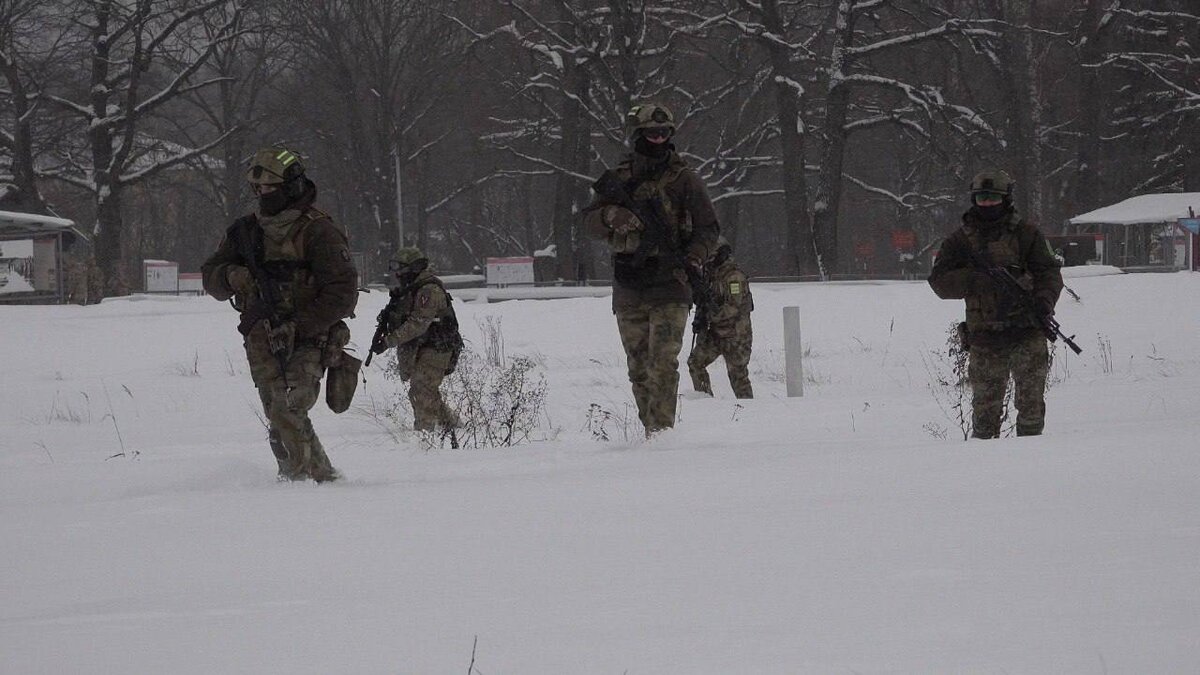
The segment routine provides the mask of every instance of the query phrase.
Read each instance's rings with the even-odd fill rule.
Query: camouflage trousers
[[[627,359],[627,370],[640,418],[647,434],[673,427],[675,421],[679,378],[678,364],[689,307],[683,304],[655,305],[641,303],[632,307],[617,309],[616,314],[618,328]]]
[[[703,331],[695,335],[695,342],[687,362],[694,389],[699,392],[713,393],[707,368],[719,357],[723,357],[734,394],[738,398],[753,398],[753,391],[748,371],[748,366],[752,349],[752,335],[748,331],[744,336],[722,337],[717,336],[711,331]]]
[[[256,329],[245,341],[245,345],[252,378],[258,391],[269,427],[268,438],[271,449],[277,461],[279,477],[291,480],[304,480],[310,478],[318,482],[334,480],[340,476],[330,462],[307,414],[319,399],[323,369],[321,361],[322,351],[314,346],[300,346],[295,348],[286,364],[286,385],[275,356],[271,354],[264,335]]]
[[[1014,405],[1017,411],[1016,430],[1018,436],[1037,435],[1043,431],[1045,420],[1044,390],[1049,366],[1048,344],[1044,336],[1038,332],[1003,345],[993,346],[971,345],[968,364],[968,378],[972,388],[973,420],[973,435],[977,438],[995,438],[1000,435],[1001,418],[1007,384],[1010,374],[1014,382]]]
[[[440,387],[444,379],[452,357],[451,353],[423,347],[415,350],[402,350],[398,355],[398,364],[402,380],[409,381],[408,397],[414,414],[414,429],[418,431],[429,431],[459,426],[459,418],[445,402],[440,391]]]

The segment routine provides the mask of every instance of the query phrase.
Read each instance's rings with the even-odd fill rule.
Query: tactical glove
[[[295,323],[291,321],[285,321],[277,326],[273,326],[268,333],[268,341],[270,350],[272,354],[278,355],[282,354],[289,357],[292,353],[295,341],[296,329]]]
[[[254,281],[253,276],[249,270],[245,267],[240,265],[228,265],[225,270],[225,278],[227,286],[237,294],[247,295],[252,293],[254,289]]]

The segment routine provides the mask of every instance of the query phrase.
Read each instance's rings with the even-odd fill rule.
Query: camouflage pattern
[[[643,129],[652,128],[669,128],[673,134],[676,129],[673,115],[667,106],[654,102],[647,102],[634,105],[626,115],[626,128],[628,137],[633,137]]]
[[[319,482],[335,480],[338,476],[313,428],[308,413],[319,400],[323,367],[321,363],[322,349],[310,346],[297,347],[287,361],[286,378],[280,377],[278,363],[267,345],[265,324],[259,324],[244,341],[253,380],[258,391],[269,426],[268,436],[271,449],[276,458],[280,477],[290,480],[302,480],[310,478]]]
[[[1000,416],[1010,372],[1014,380],[1018,435],[1040,435],[1045,419],[1044,388],[1049,363],[1047,341],[1032,313],[1002,292],[988,274],[972,265],[969,252],[975,251],[992,266],[1006,268],[1031,295],[1040,310],[1052,313],[1062,289],[1061,260],[1056,256],[1039,230],[1020,217],[1006,196],[998,218],[986,219],[982,208],[974,205],[963,217],[963,225],[942,242],[927,282],[942,299],[963,299],[966,307],[966,332],[969,345],[968,377],[973,389],[973,412],[974,434],[981,438],[993,438],[999,435]],[[1011,189],[1011,179],[1001,172],[977,178],[978,187],[986,191]]]
[[[688,359],[689,370],[695,390],[713,394],[707,369],[719,356],[724,358],[734,394],[739,398],[754,398],[748,370],[753,338],[751,319],[753,300],[747,278],[732,259],[725,259],[714,269],[707,270],[704,279],[710,291],[703,312],[707,319],[707,325],[696,333],[692,351]]]
[[[968,378],[972,388],[973,416],[973,435],[977,438],[997,438],[1000,433],[1001,418],[1006,387],[1011,373],[1014,384],[1014,405],[1017,411],[1016,430],[1018,436],[1041,435],[1045,422],[1044,390],[1049,366],[1049,353],[1046,339],[1041,332],[1029,334],[1022,339],[995,347],[972,345],[969,352]]]
[[[674,426],[678,387],[678,361],[692,295],[684,265],[697,267],[715,251],[720,226],[703,182],[668,142],[652,148],[638,147],[614,169],[636,200],[661,204],[666,232],[661,233],[660,244],[651,250],[642,235],[635,239],[628,235],[642,231],[614,206],[599,195],[583,212],[583,226],[593,237],[607,241],[612,252],[614,274],[613,309],[627,359],[628,372],[640,418],[648,434]],[[635,108],[630,117],[638,124],[649,121],[654,126],[674,125],[669,112],[660,106]],[[648,228],[651,223],[637,223]]]
[[[675,426],[679,375],[678,368],[678,356],[682,347],[683,337],[690,306],[683,304],[660,305],[645,303],[635,307],[623,307],[616,312],[618,328],[627,359],[627,369],[640,419],[648,435]]]
[[[401,248],[392,256],[391,261],[400,267],[406,267],[419,260],[428,260],[418,247],[407,246]]]
[[[299,156],[291,151],[284,148],[261,148],[254,156],[247,171],[246,178],[251,185],[278,185],[289,181],[303,174],[305,168]]]
[[[440,392],[440,386],[445,376],[451,372],[456,348],[461,348],[461,341],[449,296],[432,270],[425,269],[411,283],[395,291],[398,299],[389,319],[389,324],[397,327],[387,336],[387,345],[397,348],[397,364],[401,380],[409,383],[408,395],[414,414],[414,429],[419,430],[432,430],[458,426],[458,416],[446,404]]]
[[[281,325],[294,328],[294,338],[282,371],[277,357],[271,353],[266,320],[253,325],[244,336],[244,345],[254,384],[258,390],[269,428],[268,437],[282,479],[328,481],[338,477],[313,429],[308,413],[319,399],[321,378],[328,364],[325,360],[326,348],[331,332],[341,332],[346,326],[341,320],[352,315],[357,299],[357,273],[351,261],[346,235],[329,217],[312,206],[316,188],[311,188],[302,199],[274,217],[243,217],[232,225],[215,253],[201,266],[205,291],[221,302],[233,298],[235,306],[244,314],[255,311],[262,301],[256,293],[237,292],[227,284],[229,269],[246,266],[246,261],[237,243],[245,235],[253,241],[258,263],[278,284],[282,298],[276,309]]]
[[[1062,289],[1061,262],[1038,229],[1025,222],[1014,209],[1010,208],[1004,217],[995,222],[981,221],[974,208],[963,215],[963,226],[946,238],[940,248],[928,280],[932,289],[943,299],[964,299],[966,306],[966,319],[972,344],[1003,345],[1037,328],[1036,319],[1007,297],[986,274],[971,265],[968,250],[976,250],[994,266],[1008,268],[1033,295],[1038,303],[1054,308]]]

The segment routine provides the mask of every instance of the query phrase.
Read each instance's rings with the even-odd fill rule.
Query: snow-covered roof
[[[46,215],[18,212],[0,211],[0,233],[28,233],[33,234],[74,228],[75,223],[70,220]]]
[[[1189,193],[1159,193],[1136,196],[1125,200],[1069,219],[1071,224],[1119,224],[1164,223],[1173,222],[1180,218],[1194,217],[1189,208],[1200,214],[1200,191]]]

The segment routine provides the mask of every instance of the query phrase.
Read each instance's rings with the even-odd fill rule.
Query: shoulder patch
[[[734,281],[729,284],[730,295],[739,295],[741,292],[741,286],[740,282]]]

